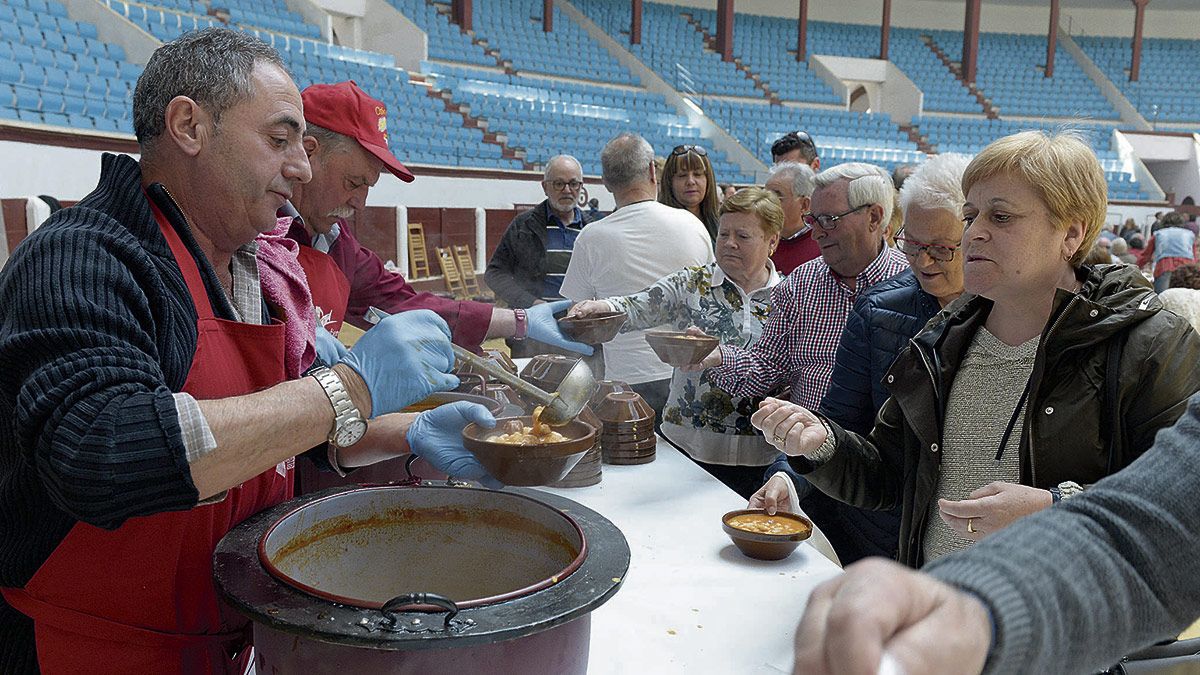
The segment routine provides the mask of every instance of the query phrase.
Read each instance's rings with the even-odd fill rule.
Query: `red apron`
[[[350,284],[344,273],[338,267],[331,256],[306,245],[300,244],[299,249],[298,260],[306,275],[311,293],[318,327],[323,326],[336,337],[339,333],[347,310],[350,293]]]
[[[113,531],[78,522],[23,589],[3,589],[5,600],[35,621],[39,665],[43,673],[243,673],[249,657],[247,621],[219,603],[212,580],[212,553],[220,538],[246,517],[290,498],[292,490],[292,460],[229,490],[224,501],[187,510],[132,518]],[[183,390],[200,400],[237,396],[267,388],[285,380],[284,324],[254,325],[215,318],[197,265],[172,226],[155,210],[160,227],[183,274],[198,314],[196,351]]]

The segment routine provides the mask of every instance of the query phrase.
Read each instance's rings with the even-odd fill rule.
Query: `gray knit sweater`
[[[1174,427],[1160,431],[1152,448],[1124,470],[1095,484],[1081,495],[1026,518],[963,551],[942,557],[923,568],[929,574],[979,595],[989,607],[997,626],[986,673],[1089,673],[1114,664],[1123,655],[1179,632],[1200,615],[1200,538],[1193,531],[1200,519],[1200,465],[1195,454],[1200,442],[1200,394],[1191,398],[1186,412]]]
[[[994,481],[1020,483],[1020,442],[1024,428],[1024,404],[1020,399],[1033,370],[1040,335],[1018,346],[1008,346],[982,326],[974,336],[955,375],[947,401],[943,438],[943,449],[936,498],[962,501],[975,490]],[[952,530],[937,514],[937,505],[933,504],[923,544],[926,562],[974,543]],[[997,460],[997,449],[1018,404],[1017,421],[1008,437],[1004,451]]]

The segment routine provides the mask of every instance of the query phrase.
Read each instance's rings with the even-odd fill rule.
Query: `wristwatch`
[[[517,308],[513,309],[515,324],[515,328],[513,338],[515,340],[524,340],[527,336],[528,331],[527,314],[526,309]]]
[[[367,429],[367,423],[353,402],[340,377],[332,370],[323,366],[312,369],[310,373],[322,386],[333,407],[335,419],[327,441],[331,444],[331,460],[336,459],[336,453],[332,452],[333,447],[344,448],[354,445],[363,437]],[[336,469],[338,465],[331,461]]]
[[[1057,504],[1062,500],[1083,492],[1084,488],[1077,483],[1072,481],[1065,481],[1049,489],[1052,496],[1052,504]]]

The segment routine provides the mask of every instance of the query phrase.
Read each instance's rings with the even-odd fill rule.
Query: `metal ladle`
[[[483,358],[453,343],[453,351],[457,357],[545,406],[539,419],[552,426],[561,426],[576,418],[598,390],[599,386],[587,364],[580,360],[568,371],[555,393],[549,393],[509,372],[491,360]],[[370,307],[365,314],[365,320],[375,325],[389,314],[375,307]]]
[[[588,402],[598,390],[599,386],[587,364],[580,360],[568,371],[555,392],[549,393],[511,373],[489,359],[485,359],[457,345],[452,345],[455,355],[475,368],[484,372],[544,406],[540,420],[552,426],[561,426],[576,418]]]

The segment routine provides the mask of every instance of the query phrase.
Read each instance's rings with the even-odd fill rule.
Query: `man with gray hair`
[[[815,185],[815,174],[810,166],[801,162],[785,161],[773,166],[764,187],[773,192],[780,198],[785,218],[779,245],[770,257],[780,275],[787,275],[804,263],[820,256],[820,248],[812,237],[812,229],[803,218],[810,210],[811,198]]]
[[[186,33],[155,51],[138,81],[132,104],[141,158],[104,154],[97,188],[77,205],[57,212],[23,242],[0,274],[0,303],[6,310],[0,338],[0,661],[3,673],[243,672],[247,664],[246,621],[224,610],[213,587],[212,556],[218,540],[239,522],[290,497],[295,455],[316,454],[337,471],[411,451],[446,469],[474,457],[453,440],[469,421],[495,425],[483,406],[427,411],[414,418],[390,414],[435,392],[456,387],[448,325],[430,311],[391,316],[333,361],[316,360],[316,330],[308,289],[291,248],[264,234],[276,226],[275,212],[311,174],[303,142],[302,99],[276,52],[255,37],[221,28]]]
[[[417,293],[399,271],[387,269],[379,255],[359,242],[347,221],[366,206],[367,195],[385,170],[406,183],[415,177],[393,154],[387,134],[387,109],[384,103],[372,97],[350,80],[338,84],[313,84],[301,92],[308,129],[303,142],[312,170],[312,181],[294,190],[294,211],[279,214],[288,218],[286,234],[300,245],[299,257],[312,287],[315,312],[326,328],[336,335],[344,321],[366,331],[370,326],[365,316],[371,306],[392,313],[424,309],[434,311],[450,325],[452,341],[474,351],[484,340],[497,337],[540,340],[564,349],[590,354],[590,347],[564,339],[553,318],[553,312],[566,308],[560,305],[544,307],[525,313],[531,303],[510,305],[515,309],[498,308],[488,303],[443,298],[428,292]],[[570,179],[578,192],[578,176]]]
[[[561,298],[560,288],[578,235],[588,221],[577,203],[583,185],[581,164],[571,155],[559,155],[550,159],[545,166],[541,187],[546,197],[540,204],[517,215],[507,228],[487,266],[486,281],[495,294],[511,307],[526,307]]]
[[[686,267],[707,264],[715,260],[710,238],[703,224],[687,210],[669,207],[656,201],[658,179],[653,149],[641,136],[627,132],[611,140],[601,152],[603,182],[615,199],[616,211],[584,229],[579,235],[562,287],[562,294],[574,302],[630,294],[643,290],[661,278]],[[668,394],[671,368],[657,359],[644,338],[644,331],[631,331],[619,335],[604,346],[605,378],[628,382],[660,415]]]
[[[889,174],[875,165],[847,162],[817,174],[811,212],[805,218],[821,251],[821,257],[801,265],[772,291],[772,310],[759,340],[747,348],[720,345],[697,368],[709,367],[709,379],[726,391],[737,396],[765,396],[790,386],[790,400],[815,410],[826,393],[833,370],[837,348],[855,299],[870,287],[908,268],[904,254],[884,244],[884,235],[893,209],[895,192]]]

